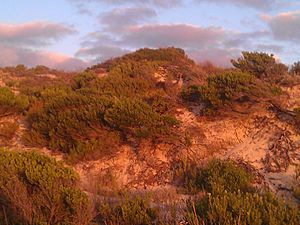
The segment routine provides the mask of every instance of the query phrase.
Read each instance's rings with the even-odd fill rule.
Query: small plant
[[[296,198],[300,201],[300,165],[297,165],[295,173],[295,178],[296,180],[295,185],[293,189],[293,193]]]
[[[181,164],[184,166],[181,166],[178,174],[181,178],[184,187],[188,191],[193,193],[201,191],[204,191],[212,193],[216,193],[226,191],[234,192],[239,190],[243,191],[247,191],[251,189],[252,175],[246,171],[233,161],[225,161],[214,159],[216,160],[209,161],[205,166],[201,167],[197,166],[194,164]]]
[[[14,136],[16,132],[19,127],[18,123],[14,122],[5,122],[0,124],[0,140],[1,138],[4,142],[4,143],[8,144],[9,142]]]
[[[273,95],[278,96],[283,94],[283,91],[279,85],[273,84],[269,84],[268,87]]]
[[[159,219],[159,214],[158,209],[151,207],[149,200],[147,197],[138,196],[133,198],[126,197],[121,199],[115,204],[111,203],[111,204],[108,203],[100,206],[98,219],[101,224],[114,225],[145,225],[160,224]]]
[[[295,62],[292,66],[290,70],[290,73],[293,75],[300,75],[300,60],[299,62]]]
[[[207,195],[203,198],[195,202],[188,202],[188,211],[186,218],[189,224],[205,224],[209,225],[218,224],[230,225],[234,224],[269,225],[280,225],[285,224],[298,225],[300,218],[300,211],[296,207],[286,204],[283,200],[277,199],[272,193],[265,193],[261,194],[257,193],[248,193],[250,192],[243,193],[239,191],[237,192],[224,192],[218,195]]]
[[[28,107],[29,103],[27,98],[23,96],[16,96],[9,88],[5,87],[0,87],[0,116],[11,115],[9,114],[19,113],[23,112]]]

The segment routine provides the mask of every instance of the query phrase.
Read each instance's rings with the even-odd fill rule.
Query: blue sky
[[[2,51],[0,58],[0,66],[6,66],[20,64],[31,66],[42,64],[52,67],[67,69],[76,69],[111,58],[142,47],[161,47],[174,46],[184,48],[188,55],[198,62],[209,60],[216,64],[223,66],[230,66],[230,59],[238,57],[243,50],[256,51],[262,51],[275,54],[278,59],[287,64],[300,60],[300,1],[294,0],[156,0],[16,0],[9,0],[1,2],[0,15],[0,47]]]

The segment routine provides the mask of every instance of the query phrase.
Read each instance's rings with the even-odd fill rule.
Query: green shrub
[[[216,192],[223,191],[227,191],[231,192],[240,190],[243,191],[249,190],[251,186],[252,178],[251,174],[243,169],[238,164],[233,161],[211,160],[206,166],[206,167],[201,170],[196,178],[196,185],[211,193]]]
[[[114,105],[106,111],[104,115],[104,119],[110,127],[121,131],[125,134],[140,137],[157,137],[160,135],[166,134],[169,131],[170,127],[177,125],[177,120],[169,116],[163,116],[156,112],[147,104],[141,101],[123,98],[114,103]]]
[[[296,62],[292,65],[292,66],[290,70],[290,73],[293,75],[300,75],[300,61]]]
[[[231,61],[233,65],[233,66],[241,70],[241,71],[249,73],[256,76],[257,78],[266,79],[274,81],[279,81],[283,76],[287,74],[288,70],[288,67],[281,63],[277,63],[275,59],[273,54],[270,55],[266,53],[252,52],[242,52],[242,57],[237,60],[233,60]]]
[[[268,87],[269,88],[271,93],[276,96],[282,95],[283,93],[283,91],[281,87],[275,84],[269,84]]]
[[[296,198],[300,201],[300,165],[297,165],[296,169],[295,174],[296,181],[293,189],[293,193]]]
[[[14,136],[19,127],[18,123],[14,122],[3,122],[5,123],[0,123],[0,139],[2,142],[3,140],[5,144],[9,144],[9,142]]]
[[[0,116],[7,115],[15,113],[20,113],[24,111],[28,106],[29,103],[27,98],[22,96],[17,96],[8,88],[4,87],[0,87]]]
[[[189,101],[196,102],[204,102],[207,108],[216,109],[221,107],[227,104],[230,104],[233,98],[239,94],[250,90],[251,84],[253,81],[253,77],[249,74],[237,71],[231,71],[218,75],[213,75],[208,77],[208,85],[198,86],[195,85],[190,87],[185,91],[183,93],[183,98]]]
[[[32,104],[27,116],[27,121],[30,128],[23,138],[26,144],[30,146],[38,145],[47,146],[51,149],[66,152],[73,161],[77,158],[94,159],[98,157],[107,155],[115,152],[120,142],[121,137],[125,138],[125,142],[129,138],[153,138],[160,135],[169,134],[173,126],[177,125],[177,121],[173,117],[156,112],[152,107],[132,92],[134,92],[134,88],[128,88],[129,94],[132,98],[120,97],[116,93],[109,95],[105,92],[105,88],[99,89],[88,82],[82,82],[79,89],[72,90],[66,87],[53,87],[47,88],[39,92],[36,99]],[[77,81],[85,79],[77,77]],[[109,90],[116,91],[113,88]]]
[[[0,152],[0,198],[1,204],[7,215],[3,215],[0,211],[1,222],[6,217],[9,224],[89,224],[91,217],[91,210],[89,201],[87,195],[80,191],[77,186],[78,176],[74,171],[68,168],[64,167],[62,163],[48,157],[32,152],[13,152],[1,149]]]
[[[222,224],[226,225],[237,224],[249,224],[253,225],[276,224],[298,224],[300,217],[300,211],[295,207],[286,203],[282,200],[277,198],[272,194],[263,190],[259,192],[252,186],[252,175],[247,172],[236,163],[231,161],[212,160],[202,168],[193,167],[187,171],[193,171],[186,174],[186,180],[189,185],[188,188],[193,187],[193,190],[203,191],[196,200],[191,200],[187,201],[187,208],[186,221],[190,224]]]
[[[300,220],[300,211],[295,207],[287,205],[284,201],[278,199],[269,193],[262,194],[254,193],[244,193],[237,191],[239,192],[224,192],[219,195],[208,195],[195,203],[191,202],[188,202],[188,211],[186,218],[190,225],[203,224],[211,225],[215,224],[230,225],[234,224],[269,225],[282,225],[286,224],[297,225]]]
[[[252,177],[250,173],[246,171],[233,161],[224,161],[215,159],[208,162],[205,166],[201,167],[192,164],[188,164],[183,167],[183,166],[177,170],[179,176],[181,180],[183,187],[189,192],[196,193],[194,192],[205,191],[211,193],[216,193],[220,192],[227,191],[231,192],[240,190],[243,191],[247,191],[251,190]]]
[[[98,219],[100,224],[115,225],[146,225],[159,224],[159,217],[157,209],[150,206],[150,201],[146,197],[136,196],[138,197],[132,198],[125,197],[116,203],[106,204],[100,206]]]

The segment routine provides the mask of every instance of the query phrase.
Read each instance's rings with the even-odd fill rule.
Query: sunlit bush
[[[33,152],[13,152],[1,149],[0,152],[0,196],[2,208],[0,215],[0,221],[6,221],[10,224],[89,224],[92,216],[90,205],[87,195],[80,191],[77,186],[78,176],[70,169],[63,166],[63,164],[47,157]]]
[[[4,87],[0,87],[0,116],[7,115],[15,113],[20,113],[24,111],[28,106],[29,103],[27,98],[23,96],[17,96],[8,88]]]

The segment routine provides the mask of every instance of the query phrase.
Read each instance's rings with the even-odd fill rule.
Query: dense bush
[[[43,102],[37,102],[36,106],[32,106],[28,113],[27,120],[30,126],[30,130],[25,134],[23,138],[27,144],[32,145],[40,144],[41,145],[48,145],[49,148],[55,150],[60,150],[73,156],[74,155],[90,157],[86,154],[95,154],[95,156],[103,155],[111,153],[119,142],[118,135],[113,134],[112,132],[102,127],[100,114],[105,112],[106,106],[109,102],[104,99],[92,98],[88,96],[84,96],[74,92],[69,92],[58,88],[56,91],[44,91],[42,97],[40,98],[46,100]]]
[[[300,165],[297,165],[295,173],[296,182],[295,183],[293,191],[294,196],[300,201]]]
[[[290,73],[293,75],[300,75],[300,60],[299,62],[295,62],[292,66],[290,70]]]
[[[99,224],[116,225],[146,225],[159,224],[159,215],[157,209],[150,206],[149,198],[146,197],[138,196],[133,198],[126,197],[120,200],[116,203],[112,203],[102,204],[99,209],[98,220]]]
[[[228,161],[213,160],[202,168],[193,169],[192,176],[187,172],[186,184],[189,184],[188,188],[192,186],[195,190],[202,191],[204,194],[195,201],[187,201],[188,211],[185,219],[191,224],[222,224],[226,225],[237,224],[252,224],[256,225],[271,224],[298,224],[300,217],[300,211],[295,207],[288,205],[282,200],[278,199],[270,193],[262,191],[258,193],[252,185],[252,179],[250,174],[234,162]]]
[[[300,218],[300,211],[295,207],[287,205],[284,201],[278,199],[269,193],[260,194],[258,193],[243,193],[238,191],[236,192],[224,192],[218,195],[209,195],[195,203],[191,202],[188,203],[189,212],[186,217],[190,225],[203,224],[211,225],[215,224],[230,225],[234,224],[269,225],[283,225],[287,224],[291,225],[295,225],[299,224]]]
[[[212,193],[227,191],[231,192],[240,190],[245,191],[249,191],[251,188],[252,177],[250,173],[246,171],[242,168],[234,161],[229,161],[213,160],[208,162],[205,166],[200,167],[193,164],[183,165],[177,169],[176,174],[185,189],[189,192],[196,193],[194,192],[205,191]]]
[[[244,72],[247,72],[259,78],[263,79],[267,79],[273,81],[279,81],[283,76],[287,74],[288,70],[288,67],[281,63],[277,63],[276,60],[272,54],[270,55],[266,53],[252,52],[242,52],[242,57],[237,60],[232,60],[232,62],[233,66],[239,69]]]
[[[45,146],[45,145],[54,150],[60,150],[68,154],[73,158],[75,156],[88,159],[107,155],[114,152],[118,146],[121,140],[127,141],[132,138],[154,138],[165,134],[169,134],[170,129],[178,123],[174,118],[166,114],[158,112],[160,108],[148,101],[148,97],[159,93],[159,91],[150,91],[155,90],[153,85],[149,82],[139,77],[133,78],[119,74],[101,78],[96,77],[95,74],[86,72],[75,77],[72,87],[64,86],[56,86],[46,88],[36,93],[27,117],[30,129],[24,136],[25,142],[29,145],[35,144]]]
[[[249,90],[252,82],[254,78],[249,74],[237,71],[230,71],[219,75],[213,75],[208,77],[208,81],[207,85],[198,86],[194,85],[195,86],[190,86],[187,90],[183,92],[183,98],[189,101],[194,102],[202,102],[207,106],[205,107],[215,109],[221,107],[231,102],[233,98],[241,93]]]
[[[17,96],[8,88],[4,87],[0,87],[0,116],[16,113],[20,113],[24,111],[28,106],[29,103],[27,98],[22,96]]]
[[[7,144],[5,145],[10,144],[10,142],[14,136],[16,132],[19,127],[18,123],[16,122],[2,122],[4,123],[0,123],[0,143]]]
[[[0,152],[0,202],[3,210],[0,211],[0,221],[5,221],[9,224],[85,224],[89,224],[92,215],[89,201],[87,195],[78,189],[77,184],[78,176],[71,169],[64,167],[62,163],[56,161],[45,156],[40,155],[34,152],[13,152],[1,149]]]

